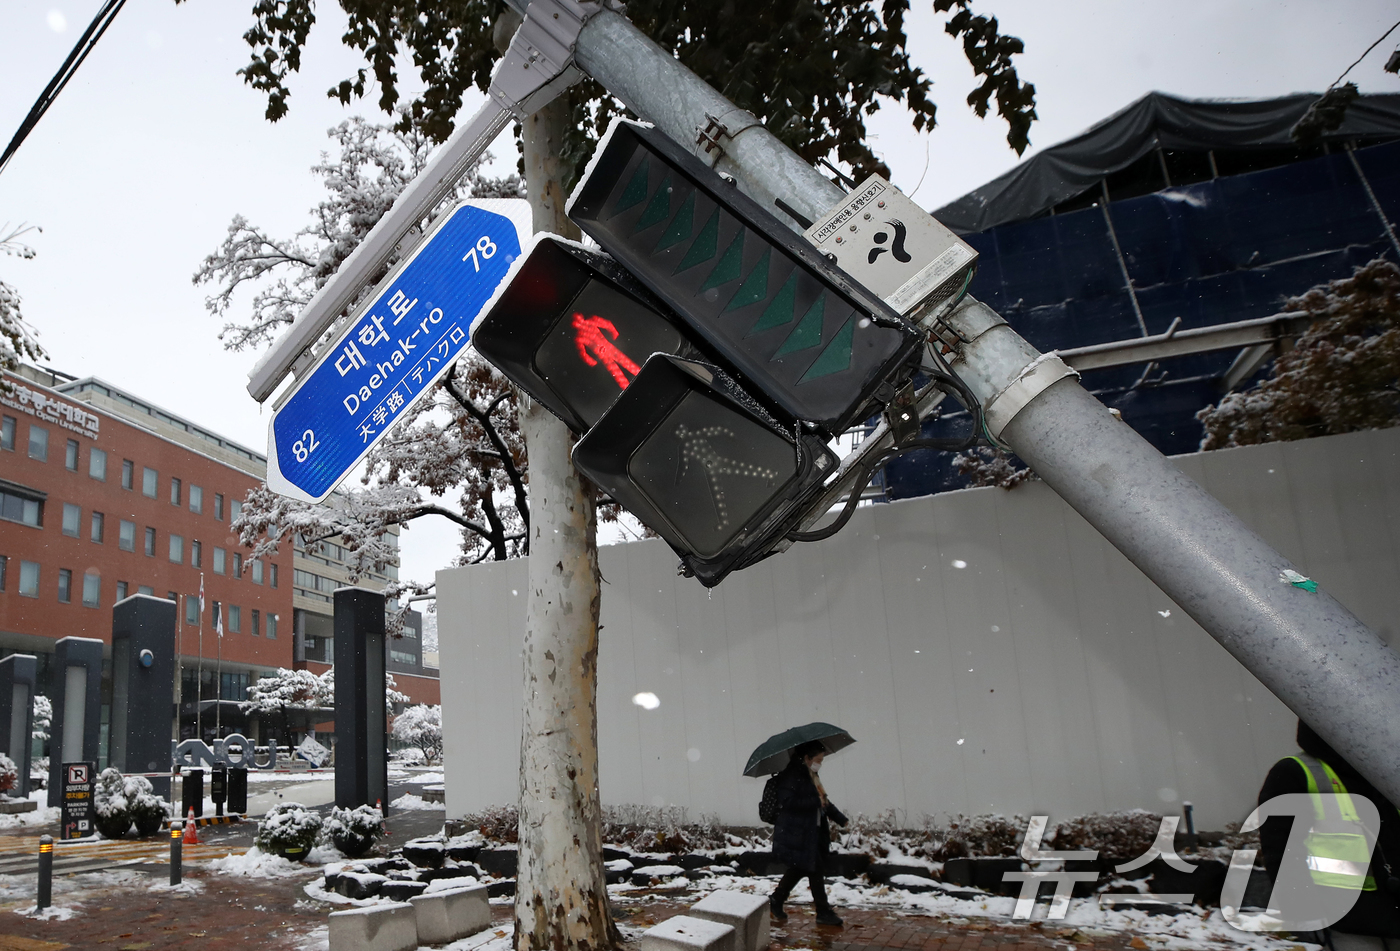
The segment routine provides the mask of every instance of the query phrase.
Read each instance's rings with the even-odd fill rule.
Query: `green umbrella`
[[[743,772],[745,776],[756,777],[781,771],[789,763],[791,751],[802,744],[814,740],[821,740],[828,753],[833,753],[855,742],[848,732],[828,723],[815,722],[786,730],[772,736],[753,751]]]

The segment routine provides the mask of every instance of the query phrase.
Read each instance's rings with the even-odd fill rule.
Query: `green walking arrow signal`
[[[678,550],[687,571],[707,586],[718,584],[729,572],[757,561],[751,553],[771,551],[771,542],[790,529],[802,512],[800,503],[821,490],[824,478],[834,470],[838,460],[819,436],[799,433],[772,417],[714,366],[661,353],[652,355],[622,394],[574,448],[574,466]]]
[[[660,132],[627,120],[615,120],[568,204],[568,216],[671,308],[738,377],[740,385],[785,414],[833,437],[878,411],[877,394],[886,383],[902,384],[922,337],[882,301],[828,261],[813,246]]]

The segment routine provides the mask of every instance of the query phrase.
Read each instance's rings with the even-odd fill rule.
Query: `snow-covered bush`
[[[117,769],[109,767],[99,774],[94,791],[94,807],[98,829],[104,837],[114,839],[123,838],[134,822],[139,836],[148,836],[160,829],[169,812],[169,804],[155,793],[149,780],[140,776],[123,776]]]
[[[1285,303],[1283,310],[1311,320],[1309,328],[1298,337],[1293,348],[1277,358],[1269,377],[1246,391],[1232,393],[1196,415],[1205,430],[1200,449],[1207,450],[1389,427],[1400,424],[1400,267],[1381,258],[1355,270],[1351,277],[1317,286]]]
[[[0,752],[0,794],[7,794],[16,787],[18,780],[18,771],[15,763],[6,755]]]
[[[39,694],[34,697],[32,721],[32,738],[42,743],[50,738],[49,731],[52,719],[52,704],[47,696]]]
[[[344,855],[353,858],[364,854],[384,831],[382,814],[376,809],[367,805],[361,805],[352,810],[335,806],[321,828],[322,838],[328,840]]]
[[[959,815],[950,820],[943,834],[943,841],[935,856],[937,860],[968,856],[989,856],[1014,855],[1028,825],[1026,817],[1018,815],[1010,817],[998,814],[969,817]]]
[[[394,764],[402,766],[414,766],[423,765],[426,760],[421,750],[411,747],[404,747],[391,752],[390,757]]]
[[[429,764],[441,758],[443,746],[441,708],[438,704],[433,706],[419,704],[408,708],[394,718],[391,733],[392,737],[399,742],[420,749]]]
[[[1135,858],[1147,852],[1154,842],[1160,827],[1161,816],[1141,809],[1107,814],[1092,814],[1076,817],[1058,824],[1051,835],[1045,837],[1046,848],[1052,843],[1054,848],[1061,851],[1086,850],[1097,850],[1101,857],[1121,861]]]
[[[299,861],[304,859],[314,845],[321,831],[322,821],[319,816],[300,803],[284,802],[273,807],[259,824],[256,840],[257,846],[263,851]]]

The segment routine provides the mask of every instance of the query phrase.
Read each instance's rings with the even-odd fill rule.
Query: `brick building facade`
[[[111,607],[125,596],[143,593],[177,600],[179,650],[182,662],[182,735],[195,736],[196,695],[204,734],[213,735],[216,700],[225,734],[232,727],[257,732],[236,707],[253,681],[281,666],[327,670],[331,616],[331,590],[349,581],[342,550],[331,541],[283,547],[272,559],[253,560],[229,527],[248,491],[262,482],[266,458],[102,381],[25,368],[19,376],[7,376],[12,391],[0,394],[0,653],[26,652],[40,657],[40,693],[48,693],[48,662],[56,640],[65,636],[92,637],[111,644]],[[417,665],[391,662],[400,690],[419,702],[438,703],[436,670],[422,667],[420,650]],[[405,637],[390,649],[407,658],[420,641]],[[397,574],[393,566],[384,574],[359,581],[380,586]],[[110,692],[104,677],[104,750]],[[214,632],[216,610],[225,630],[222,639]],[[202,576],[205,600],[202,614],[198,603]]]

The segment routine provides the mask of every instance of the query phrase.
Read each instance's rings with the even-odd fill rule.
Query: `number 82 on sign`
[[[267,485],[276,492],[308,502],[321,502],[368,454],[452,365],[469,343],[471,328],[503,282],[532,227],[528,203],[518,199],[467,199],[439,219],[416,249],[390,273],[278,405],[269,426]]]

